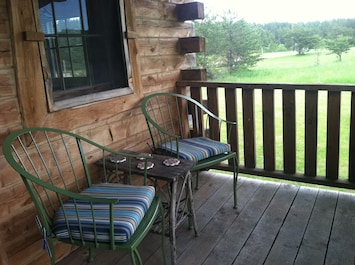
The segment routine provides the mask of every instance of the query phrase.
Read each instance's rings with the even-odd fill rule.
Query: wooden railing
[[[190,93],[191,97],[207,105],[209,109],[217,115],[224,116],[229,120],[238,121],[238,126],[230,135],[233,150],[238,151],[240,173],[311,183],[344,188],[355,188],[355,86],[347,85],[291,84],[239,83],[193,81],[177,81],[178,92],[185,93]],[[230,170],[228,165],[220,165],[219,169]],[[212,126],[209,130],[218,130]]]

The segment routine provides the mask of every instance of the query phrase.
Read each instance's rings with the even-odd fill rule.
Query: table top
[[[148,159],[148,163],[149,162],[155,163],[153,167],[147,170],[147,177],[152,177],[163,180],[168,181],[177,181],[180,177],[184,177],[197,162],[183,159],[177,159],[180,161],[178,165],[172,166],[166,166],[164,163],[165,160],[173,158],[168,156],[153,154],[151,154],[151,158]],[[143,175],[145,171],[140,169],[136,166],[143,160],[135,159],[131,159],[130,162],[126,161],[118,163],[112,162],[109,154],[105,159],[106,163],[105,165],[107,169],[112,170],[116,170],[129,171],[133,173]],[[119,150],[122,152],[131,154],[135,154],[139,155],[139,153],[133,151],[127,150]],[[102,159],[97,161],[97,165],[103,165]]]

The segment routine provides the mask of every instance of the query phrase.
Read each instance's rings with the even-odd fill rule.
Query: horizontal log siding
[[[20,177],[10,168],[3,157],[1,149],[3,140],[10,132],[26,126],[39,126],[54,127],[70,130],[102,144],[116,149],[129,148],[138,151],[149,151],[147,144],[150,140],[148,129],[140,108],[140,101],[144,95],[160,91],[175,91],[175,83],[180,77],[180,70],[191,67],[194,63],[194,57],[190,54],[180,54],[177,47],[178,38],[192,36],[194,32],[192,23],[177,22],[175,15],[175,5],[184,1],[163,2],[156,0],[126,0],[126,4],[134,9],[131,16],[127,16],[128,34],[132,64],[132,68],[139,64],[139,69],[134,69],[135,78],[140,81],[134,84],[135,94],[116,98],[50,113],[47,111],[44,86],[39,55],[38,42],[24,42],[22,36],[23,31],[37,31],[32,1],[38,0],[0,0],[0,155],[0,228],[0,265],[15,264],[31,264],[42,265],[50,263],[46,252],[41,249],[40,235],[34,219],[36,211]],[[74,249],[70,246],[62,243],[56,245],[56,254],[59,260],[67,255]]]
[[[214,109],[215,113],[227,113],[227,118],[238,122],[239,129],[234,131],[231,137],[234,147],[243,157],[240,162],[240,172],[248,174],[275,178],[351,189],[355,188],[355,89],[354,85],[284,84],[208,82],[207,82],[201,81],[178,81],[177,86],[181,92],[190,87],[192,98],[196,94],[202,94],[194,91],[207,89],[207,104],[212,106],[223,105],[225,109]],[[325,144],[326,155],[325,162],[325,175],[317,173],[317,165],[322,162],[317,156],[317,150],[320,144],[318,137],[319,115],[325,115],[325,113],[318,114],[319,98],[322,91],[327,93],[326,135]],[[340,130],[349,126],[348,157],[348,175],[339,177],[340,155]],[[256,131],[255,116],[255,106],[262,104],[262,166],[258,165],[256,150],[256,145],[261,143],[256,142],[256,134],[261,133]],[[275,93],[282,93],[282,136],[281,144],[277,145],[276,140],[281,138],[275,131]],[[305,96],[300,100],[304,102],[304,118],[302,122],[304,127],[304,139],[297,139],[296,128],[298,119],[296,110],[299,106],[296,101],[301,95]],[[350,119],[349,124],[341,124],[342,92],[351,95],[351,108]],[[301,140],[304,144],[304,156],[297,157],[298,144]],[[209,98],[224,95],[217,90],[224,89],[226,105],[222,104],[220,98]],[[242,106],[237,106],[237,90],[241,90],[242,99],[241,100]],[[256,102],[255,92],[261,89],[261,102]],[[282,169],[276,168],[275,161],[278,159],[283,161]],[[219,169],[232,170],[228,165],[219,165]],[[297,163],[303,164],[303,171],[297,170]],[[242,111],[242,119],[237,116],[239,107]],[[243,133],[243,139],[238,135],[238,131]],[[282,157],[277,156],[281,151]],[[304,161],[298,161],[301,157]]]

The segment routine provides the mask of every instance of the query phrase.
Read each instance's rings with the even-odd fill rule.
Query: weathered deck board
[[[229,265],[234,264],[271,264],[275,265],[296,264],[354,264],[355,234],[355,195],[348,193],[263,181],[240,177],[238,184],[238,209],[233,209],[232,182],[231,176],[209,172],[202,175],[199,189],[194,195],[197,218],[199,229],[199,237],[194,237],[193,231],[187,229],[187,224],[182,224],[177,231],[178,264],[184,265],[213,264]],[[144,241],[140,248],[141,253],[144,263],[154,265],[162,263],[160,247],[160,235],[150,233]],[[97,251],[92,265],[130,264],[128,255],[124,253],[118,253],[107,251]],[[61,265],[87,264],[85,258],[88,253],[84,250],[80,249],[59,263]],[[169,259],[169,245],[166,241],[167,254]]]
[[[345,264],[343,265],[350,264],[352,265],[355,264],[355,255],[354,251],[355,247],[355,233],[354,229],[355,225],[355,212],[354,214],[355,197],[351,195],[347,194],[341,194],[339,197],[337,206],[333,222],[332,231],[326,257],[325,264]]]
[[[292,204],[288,214],[285,218],[284,222],[279,232],[278,236],[268,257],[267,264],[292,264],[295,259],[297,255],[300,244],[301,244],[304,232],[306,229],[317,194],[317,192],[312,192],[312,190],[308,188],[301,187],[299,190],[297,195]]]
[[[301,246],[300,247],[295,264],[323,264],[326,255],[329,236],[331,232],[334,214],[337,202],[338,194],[333,192],[324,191],[320,190],[318,194],[317,199],[308,224],[307,229],[304,234]]]

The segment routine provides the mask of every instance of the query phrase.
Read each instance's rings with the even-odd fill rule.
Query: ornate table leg
[[[198,236],[198,231],[196,219],[194,204],[193,198],[192,185],[191,173],[189,171],[186,176],[187,180],[188,195],[189,211],[189,215],[191,215],[192,223],[194,229],[195,235],[196,236]]]
[[[191,173],[189,172],[184,176],[183,181],[179,195],[177,193],[178,180],[171,183],[171,189],[170,208],[169,223],[169,227],[171,246],[171,264],[175,265],[177,257],[176,254],[176,229],[178,221],[178,211],[180,207],[180,203],[182,194],[186,191],[187,192],[188,214],[190,219],[191,217],[192,224],[194,228],[195,236],[199,235],[198,234],[196,218],[195,214],[193,198],[192,187]],[[180,223],[183,220],[179,220]]]
[[[171,264],[175,265],[176,263],[176,217],[176,201],[177,185],[178,181],[173,181],[171,185],[172,185],[171,195],[170,206],[170,214],[169,219],[170,217],[170,223],[169,227],[170,231],[171,251]]]

